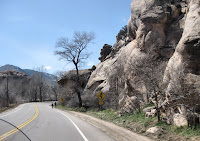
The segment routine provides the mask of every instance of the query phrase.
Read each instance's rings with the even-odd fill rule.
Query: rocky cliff
[[[40,74],[41,72],[35,70],[27,69],[23,69],[16,66],[7,64],[8,65],[0,66],[0,72],[6,71],[9,70],[15,70],[17,72],[23,73],[30,77],[34,74]],[[54,83],[55,83],[56,79],[56,76],[45,72],[43,72],[43,74],[45,78],[49,84]]]
[[[14,70],[7,70],[5,71],[0,71],[0,107],[3,106],[3,108],[6,104],[6,100],[7,96],[6,93],[10,94],[9,95],[9,99],[10,103],[22,102],[23,101],[28,101],[27,91],[29,80],[30,82],[30,77],[28,77],[25,73],[21,72],[18,72]]]
[[[78,104],[78,98],[76,94],[75,94],[77,91],[82,92],[84,89],[86,85],[91,74],[92,70],[96,68],[92,67],[94,68],[92,69],[79,70],[79,84],[77,84],[77,79],[76,70],[71,70],[65,73],[58,81],[58,84],[63,87],[62,88],[60,92],[59,99],[63,98],[65,99],[64,104],[65,104],[70,107],[77,106]]]
[[[123,111],[127,112],[131,112],[138,109],[143,105],[151,102],[156,103],[155,98],[155,94],[159,105],[158,105],[164,118],[171,122],[174,114],[183,114],[186,101],[184,104],[182,97],[186,98],[185,93],[196,94],[196,96],[191,97],[190,101],[194,101],[199,96],[200,60],[200,1],[198,0],[133,0],[131,4],[131,15],[127,27],[127,34],[115,43],[107,55],[101,57],[101,62],[95,66],[97,67],[92,73],[82,94],[83,103],[89,106],[98,106],[98,99],[96,95],[101,91],[106,95],[104,99],[104,107],[114,107],[119,108]],[[187,90],[194,89],[195,93],[183,90],[184,86],[188,86]],[[170,104],[175,101],[176,105]],[[185,82],[182,86],[180,82]],[[195,111],[199,110],[195,106]],[[190,103],[190,107],[194,107]]]
[[[152,93],[160,90],[154,90],[158,88],[162,91],[159,96],[159,106],[164,108],[163,113],[167,113],[166,106],[170,100],[169,96],[173,95],[172,91],[170,89],[172,84],[172,78],[178,78],[180,73],[180,65],[184,69],[183,73],[191,76],[191,83],[195,84],[199,83],[198,78],[200,74],[200,50],[200,5],[200,0],[164,0],[160,1],[156,0],[151,0],[147,1],[143,0],[133,0],[131,4],[131,15],[128,24],[128,36],[119,41],[118,40],[112,48],[111,53],[101,62],[96,66],[96,70],[92,73],[83,93],[83,101],[88,105],[98,105],[98,98],[95,96],[102,90],[106,95],[104,102],[105,102],[105,107],[116,107],[120,106],[125,111],[130,112],[140,107],[136,106],[153,101],[154,103],[155,101]],[[166,118],[170,115],[164,114]],[[174,95],[176,100],[179,97]],[[155,87],[156,83],[159,86]],[[118,48],[116,52],[116,47]]]

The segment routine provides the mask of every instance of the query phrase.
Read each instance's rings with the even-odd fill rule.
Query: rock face
[[[107,55],[109,55],[112,49],[111,50],[112,46],[111,45],[105,44],[104,45],[102,49],[101,50],[101,54],[100,52],[101,56],[100,58],[99,56],[99,60],[102,62],[106,59]]]
[[[61,94],[59,99],[61,99],[61,97],[65,99],[65,104],[70,107],[73,107],[78,105],[78,98],[76,94],[76,93],[77,88],[81,93],[85,87],[91,74],[91,73],[95,68],[95,66],[93,66],[92,69],[79,70],[79,85],[76,84],[77,77],[76,72],[76,70],[72,70],[67,72],[66,73],[63,77],[58,80],[58,84],[63,87]]]
[[[200,69],[200,0],[147,0],[133,0],[131,4],[131,15],[127,25],[128,37],[122,38],[113,45],[112,49],[96,67],[89,79],[82,95],[83,103],[89,106],[98,106],[98,99],[96,95],[101,91],[106,95],[104,99],[104,107],[113,107],[120,108],[127,112],[132,112],[135,110],[139,110],[142,105],[151,101],[155,104],[154,96],[154,92],[160,92],[158,97],[162,115],[170,122],[173,123],[173,114],[184,114],[184,103],[181,103],[182,106],[169,107],[171,101],[178,99],[182,93],[173,93],[174,90],[172,81],[178,79],[180,73],[173,73],[178,72],[182,67],[187,78],[190,85],[195,84],[196,89],[199,83]],[[159,89],[156,89],[154,83],[160,78],[158,85]],[[152,109],[151,114],[155,115],[157,113]],[[199,95],[200,91],[195,92]],[[144,70],[145,66],[149,66]],[[169,110],[173,108],[173,112]]]
[[[26,74],[22,72],[18,72],[14,70],[7,70],[5,71],[0,71],[0,103],[0,107],[3,106],[3,107],[6,106],[6,93],[8,90],[9,94],[9,99],[10,103],[22,102],[23,101],[28,101],[28,96],[26,96],[28,92],[27,91],[28,85],[30,78]]]
[[[200,2],[197,0],[192,0],[188,3],[187,14],[186,12],[183,28],[183,33],[176,48],[175,52],[171,58],[170,59],[167,66],[164,77],[164,83],[166,86],[166,96],[165,101],[169,104],[167,105],[172,105],[176,103],[184,105],[185,106],[178,106],[173,110],[170,109],[166,107],[164,107],[164,112],[169,114],[165,115],[169,118],[172,113],[176,113],[176,108],[180,110],[178,113],[185,114],[187,113],[186,109],[192,111],[194,107],[195,112],[199,112],[200,111],[200,107],[195,105],[199,103],[198,98],[199,100],[199,91],[200,69],[200,14]],[[176,100],[181,96],[185,98],[188,94],[188,96],[184,101],[184,103],[180,103],[180,102]],[[182,88],[174,87],[175,84],[180,85]],[[190,86],[189,90],[186,90],[188,85]],[[193,89],[194,87],[196,92],[192,91]],[[179,78],[184,78],[181,80],[179,80]],[[181,81],[178,84],[178,80]],[[175,95],[179,92],[179,95]],[[185,122],[181,123],[185,125]],[[195,95],[192,96],[193,92]],[[186,89],[182,89],[183,87]]]
[[[173,124],[180,127],[180,126],[184,126],[188,124],[185,116],[180,114],[174,114],[173,119]]]
[[[161,57],[166,61],[172,56],[179,41],[181,37],[183,31],[183,27],[185,20],[187,14],[186,11],[188,5],[188,1],[159,1],[153,0],[149,1],[139,0],[133,0],[131,4],[131,15],[127,27],[128,31],[129,39],[125,39],[120,41],[117,41],[113,47],[121,46],[117,51],[106,60],[98,64],[96,70],[92,74],[85,89],[84,94],[88,94],[96,99],[96,95],[100,90],[107,94],[107,100],[108,105],[112,105],[113,101],[117,105],[127,105],[126,101],[131,101],[127,99],[129,99],[133,96],[137,96],[138,100],[142,102],[148,88],[142,83],[136,83],[136,78],[132,74],[130,67],[136,62],[143,60],[148,59],[148,51],[153,49],[156,56]],[[128,40],[133,40],[128,44],[122,44],[122,42],[126,42]],[[133,110],[133,107],[131,103],[130,106],[126,106]]]
[[[144,53],[141,53],[137,47],[137,44],[135,40],[134,40],[126,46],[123,46],[115,55],[115,57],[112,57],[97,65],[95,71],[93,71],[87,84],[84,90],[83,98],[84,96],[86,101],[85,101],[87,105],[91,106],[93,105],[97,106],[98,104],[98,99],[96,95],[101,91],[106,94],[105,101],[104,100],[105,106],[106,107],[116,107],[119,105],[125,105],[124,109],[131,112],[136,109],[140,106],[137,104],[138,106],[134,106],[135,101],[139,101],[141,97],[132,97],[135,96],[135,92],[139,94],[139,92],[131,87],[131,85],[127,79],[127,83],[126,81],[126,76],[125,71],[126,67],[128,70],[128,60],[127,55],[129,58],[133,54],[141,55]]]
[[[11,65],[7,64],[8,65],[0,66],[0,72],[8,71],[10,70],[14,70],[18,73],[25,74],[30,77],[34,74],[40,74],[41,72],[35,70],[27,69],[22,69],[16,66]],[[51,74],[47,73],[44,72],[43,74],[45,78],[49,84],[55,83],[56,79],[56,76]]]
[[[26,77],[27,75],[26,74],[22,72],[18,72],[14,70],[8,70],[0,72],[0,77],[14,76],[15,77]]]
[[[183,29],[184,20],[185,16],[184,9],[188,8],[187,7],[187,1],[181,1],[183,2],[173,0],[169,1],[165,0],[161,1],[151,0],[147,2],[148,1],[142,0],[133,0],[131,4],[131,15],[128,24],[128,32],[131,38],[132,39],[136,39],[137,41],[138,47],[142,50],[146,50],[151,47],[155,49],[161,50],[159,53],[164,56],[171,57],[177,44],[180,40]]]

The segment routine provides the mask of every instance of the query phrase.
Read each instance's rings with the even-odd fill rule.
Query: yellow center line
[[[19,131],[19,129],[23,128],[25,126],[35,119],[38,115],[39,113],[38,109],[36,105],[35,103],[35,106],[36,112],[34,116],[25,122],[18,126],[16,126],[18,127],[0,136],[0,141],[13,134],[18,131]]]

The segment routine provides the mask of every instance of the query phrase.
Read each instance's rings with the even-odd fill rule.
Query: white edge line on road
[[[12,112],[10,112],[7,114],[0,116],[0,118],[7,116],[18,111],[22,109],[25,104],[23,104],[20,108]]]
[[[59,111],[57,111],[66,117],[68,118],[78,131],[85,141],[89,141],[88,140],[78,127],[70,118],[63,113]]]

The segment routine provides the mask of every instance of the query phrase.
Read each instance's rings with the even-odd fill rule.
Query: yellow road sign
[[[105,96],[106,95],[102,92],[99,92],[97,95],[98,98],[102,100]]]
[[[64,102],[64,98],[61,98],[62,104]]]
[[[99,99],[99,105],[103,105],[103,99]]]

